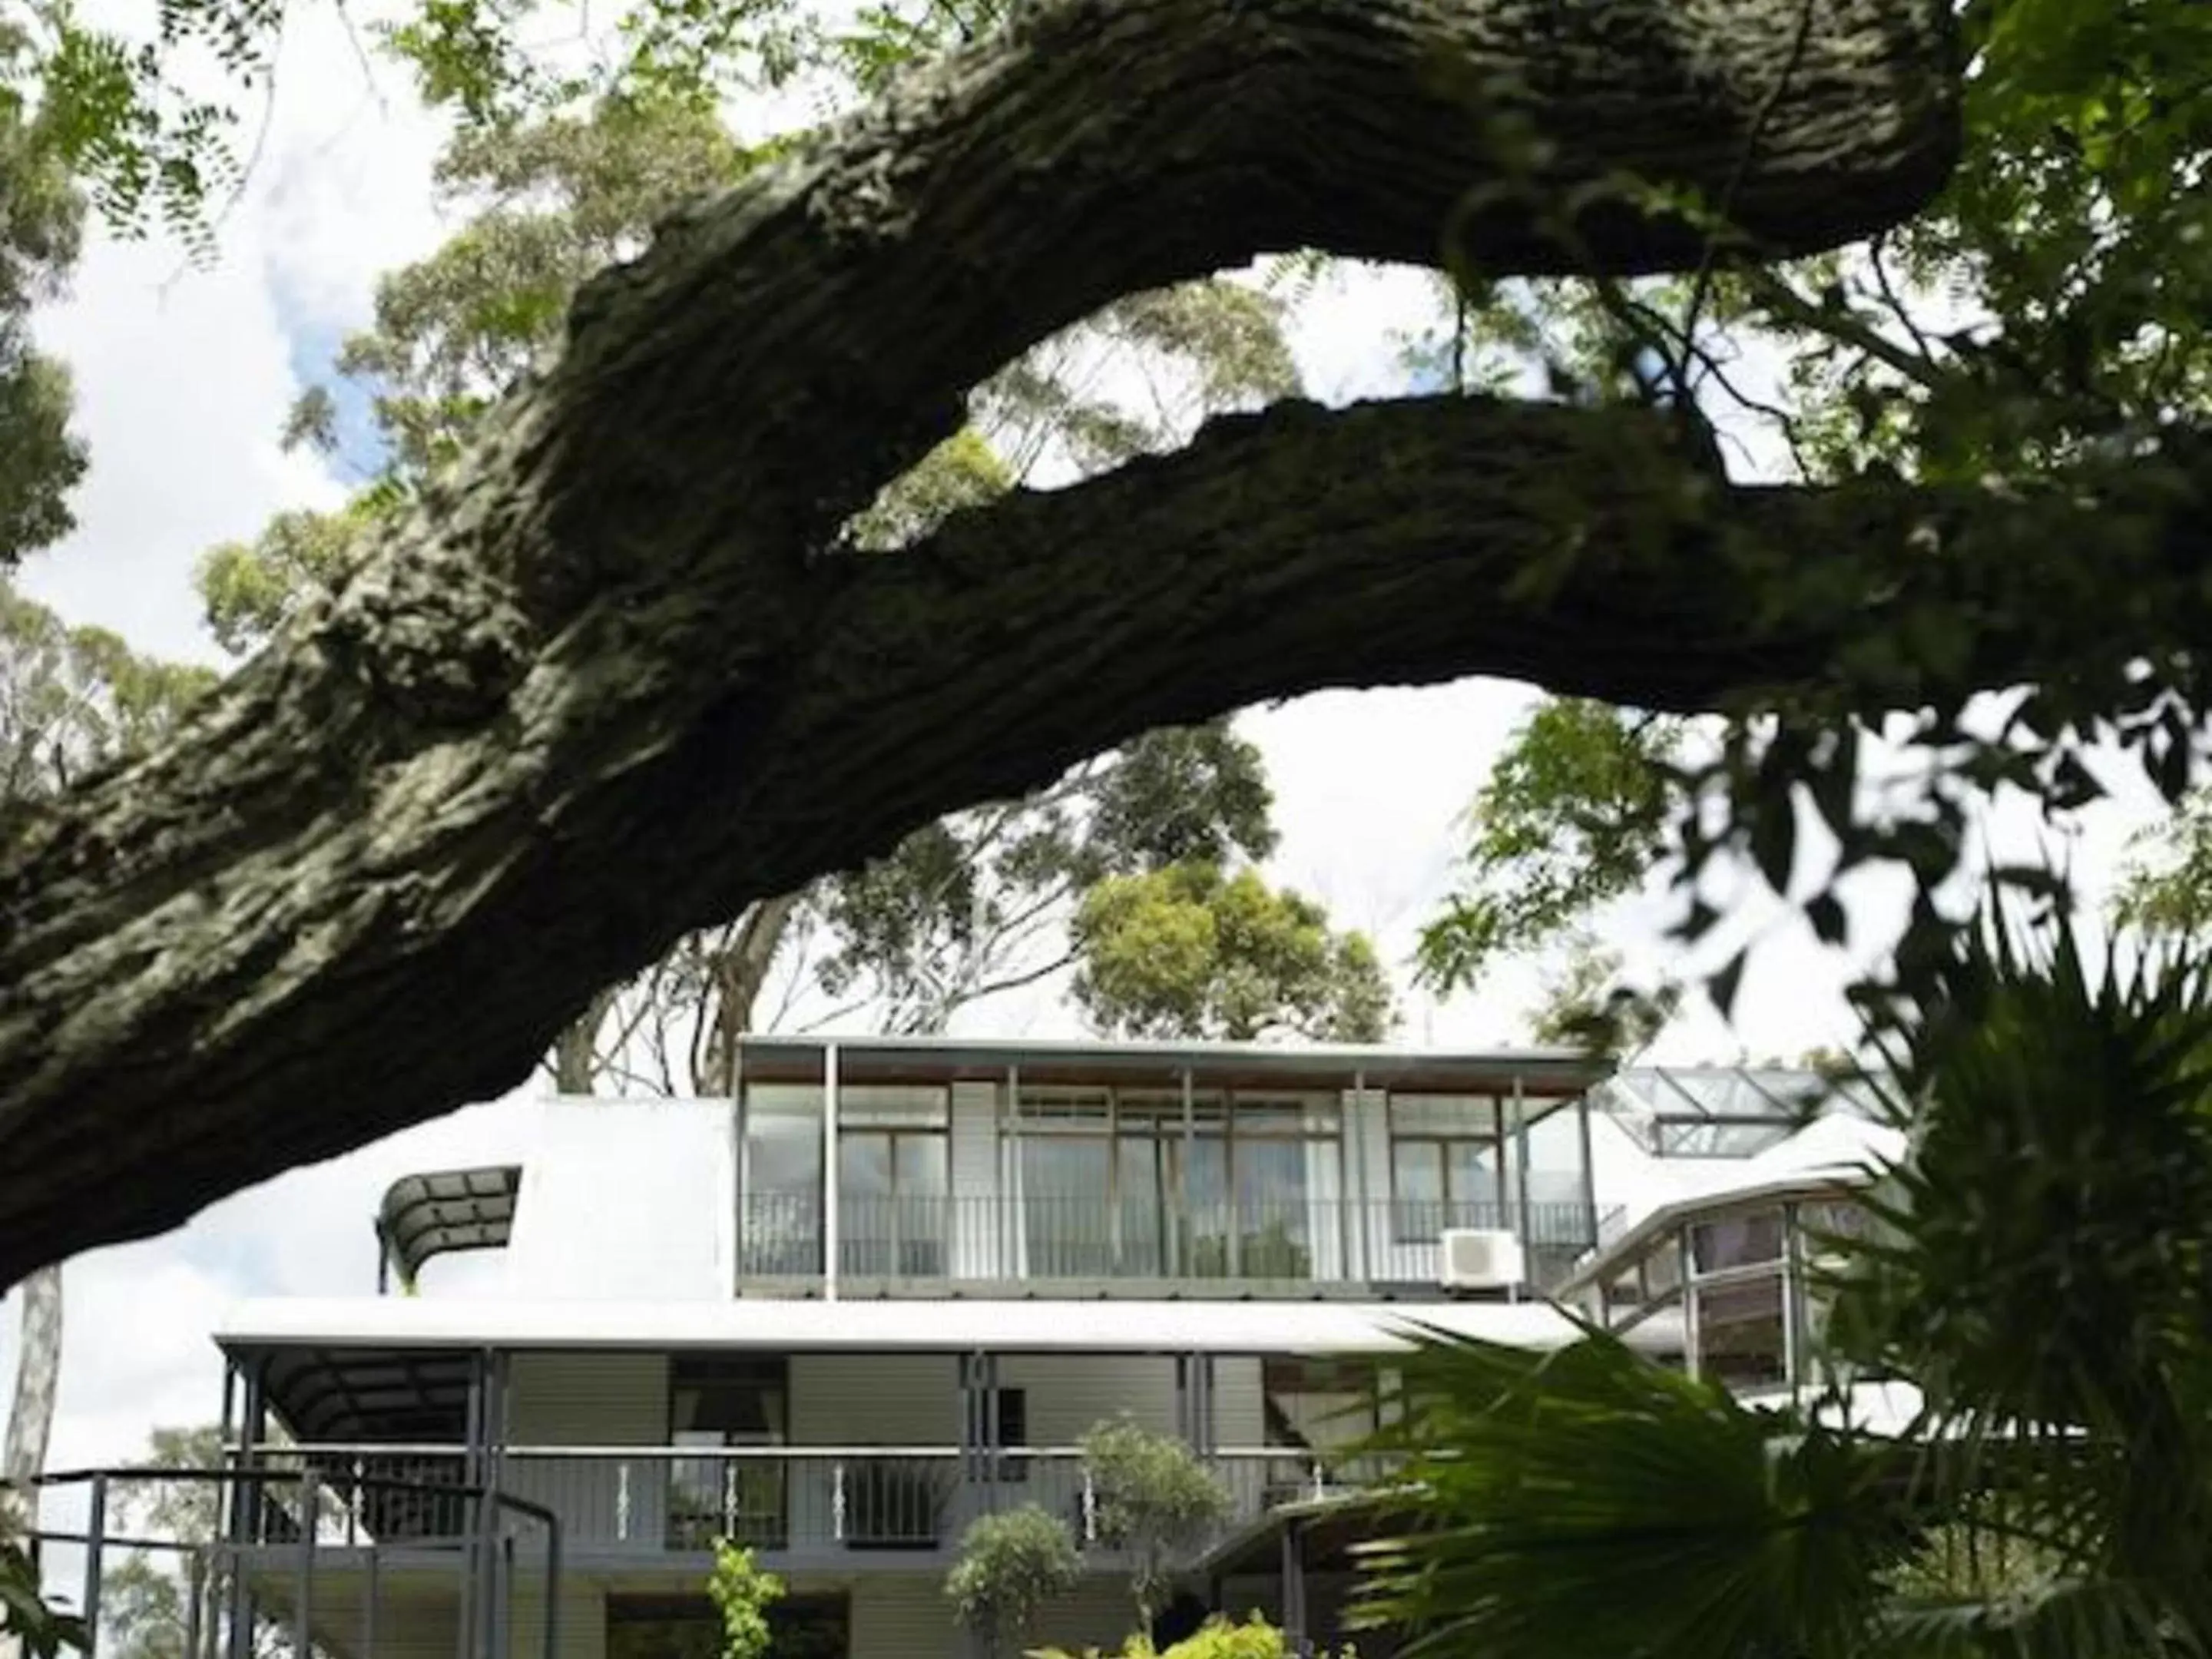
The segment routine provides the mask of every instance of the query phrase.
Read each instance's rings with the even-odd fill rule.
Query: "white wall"
[[[733,1291],[735,1208],[734,1113],[730,1102],[710,1100],[608,1100],[566,1098],[546,1103],[538,1139],[526,1154],[512,1241],[507,1253],[507,1293],[521,1298],[653,1300],[726,1299]]]

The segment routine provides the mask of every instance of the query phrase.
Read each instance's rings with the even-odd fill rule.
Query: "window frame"
[[[1497,1212],[1501,1226],[1510,1218],[1510,1207],[1503,1195],[1506,1176],[1503,1103],[1498,1096],[1448,1095],[1391,1091],[1385,1093],[1385,1131],[1387,1139],[1391,1238],[1395,1245],[1437,1244],[1455,1204],[1484,1205]],[[1399,1102],[1439,1099],[1482,1103],[1488,1109],[1489,1130],[1471,1125],[1462,1129],[1445,1125],[1400,1127]],[[1452,1146],[1470,1144],[1487,1147],[1493,1159],[1489,1191],[1479,1198],[1458,1196],[1454,1190]],[[1434,1199],[1406,1197],[1402,1189],[1401,1149],[1411,1146],[1435,1146],[1437,1152],[1439,1196]],[[1438,1224],[1423,1227],[1419,1207],[1433,1206]]]

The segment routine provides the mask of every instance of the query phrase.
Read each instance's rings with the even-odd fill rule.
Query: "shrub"
[[[1240,1625],[1217,1614],[1190,1637],[1158,1653],[1142,1632],[1130,1637],[1118,1656],[1103,1656],[1096,1650],[1087,1650],[1081,1659],[1296,1659],[1284,1633],[1255,1613]],[[1031,1659],[1078,1659],[1075,1656],[1060,1650],[1042,1650]],[[1358,1659],[1354,1650],[1347,1645],[1338,1659]],[[1320,1653],[1316,1659],[1330,1659],[1327,1653]]]
[[[719,1539],[714,1545],[714,1564],[708,1578],[708,1593],[720,1613],[724,1632],[722,1659],[759,1659],[769,1651],[771,1638],[766,1610],[784,1595],[786,1586],[778,1576],[757,1568],[750,1550]]]
[[[959,1558],[947,1576],[945,1590],[962,1623],[985,1632],[994,1646],[1002,1637],[1018,1642],[1037,1611],[1047,1602],[1073,1589],[1082,1575],[1083,1561],[1066,1522],[1032,1504],[977,1518],[964,1534]]]
[[[1147,1431],[1126,1417],[1095,1425],[1082,1439],[1082,1452],[1096,1498],[1099,1536],[1132,1553],[1131,1586],[1141,1631],[1150,1632],[1153,1613],[1182,1558],[1202,1546],[1231,1512],[1228,1490],[1188,1446],[1176,1437]]]

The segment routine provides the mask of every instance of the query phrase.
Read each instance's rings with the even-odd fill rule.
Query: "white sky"
[[[94,240],[68,300],[40,317],[40,335],[72,364],[93,471],[76,502],[81,527],[65,545],[30,562],[22,585],[72,619],[110,625],[145,651],[218,660],[190,590],[194,558],[216,541],[249,537],[279,507],[333,503],[344,490],[316,459],[282,453],[276,440],[287,405],[345,331],[365,324],[376,274],[432,248],[442,234],[428,190],[438,134],[388,67],[374,84],[328,11],[299,8],[250,191],[222,227],[220,261],[210,270],[182,270],[173,246]],[[53,1464],[130,1457],[151,1425],[208,1419],[218,1403],[209,1327],[227,1301],[249,1293],[365,1293],[374,1284],[369,1216],[383,1184],[441,1146],[464,1157],[471,1121],[465,1113],[407,1139],[233,1198],[168,1238],[94,1254],[69,1267],[66,1357]],[[1284,839],[1271,874],[1325,902],[1341,924],[1366,929],[1400,965],[1449,881],[1455,820],[1531,697],[1521,686],[1472,680],[1446,688],[1324,694],[1246,715],[1243,728],[1266,750]],[[1662,1041],[1662,1059],[1783,1054],[1849,1040],[1853,1028],[1837,993],[1850,966],[1784,929],[1754,956],[1733,1032],[1699,1012]],[[1359,274],[1327,289],[1301,318],[1294,340],[1312,392],[1332,400],[1403,389],[1389,337],[1419,317],[1419,281],[1404,272]],[[1406,1040],[1450,1043],[1512,1040],[1537,986],[1535,973],[1502,971],[1479,997],[1407,1002]],[[2097,810],[2069,856],[2093,895],[2109,879],[2128,833],[2148,818],[2148,793],[2136,788],[2124,805]],[[1602,929],[1639,966],[1661,961],[1665,902],[1656,893],[1617,906]],[[1042,1001],[976,1011],[965,1026],[1030,1035],[1073,1025],[1065,1011]],[[2033,845],[2032,820],[2000,812],[1986,833],[2008,853]],[[17,1318],[0,1309],[0,1376],[12,1376]],[[1865,894],[1868,914],[1895,909],[1896,896]]]

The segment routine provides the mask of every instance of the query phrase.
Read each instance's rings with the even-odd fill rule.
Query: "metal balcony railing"
[[[565,1549],[588,1556],[706,1553],[721,1538],[764,1552],[852,1560],[953,1551],[971,1521],[987,1512],[1033,1504],[1062,1517],[1085,1547],[1111,1552],[1115,1541],[1103,1533],[1098,1494],[1078,1448],[1004,1448],[986,1455],[945,1446],[918,1447],[511,1447],[491,1455],[496,1489],[525,1512],[556,1516]],[[262,1455],[256,1468],[278,1486],[297,1485],[301,1469],[313,1469],[322,1546],[437,1549],[466,1538],[483,1521],[464,1492],[448,1486],[423,1486],[419,1504],[394,1504],[392,1481],[368,1470],[390,1465],[395,1448],[319,1444]],[[1384,1472],[1375,1463],[1333,1468],[1314,1453],[1294,1449],[1246,1448],[1221,1450],[1206,1460],[1230,1497],[1224,1532],[1283,1504],[1377,1482]],[[261,1515],[251,1542],[290,1546],[298,1537],[296,1521],[288,1507],[272,1503]],[[457,1447],[421,1446],[396,1449],[428,1468],[462,1460]]]
[[[1312,1197],[1179,1204],[1091,1194],[890,1196],[842,1194],[837,1206],[836,1272],[841,1279],[894,1281],[1153,1281],[1289,1285],[1436,1284],[1441,1268],[1437,1240],[1444,1231],[1466,1228],[1510,1231],[1523,1241],[1537,1288],[1554,1284],[1599,1237],[1599,1215],[1591,1204],[1562,1201],[1518,1204]],[[824,1274],[825,1207],[817,1193],[798,1191],[749,1193],[741,1203],[739,1276],[748,1280],[817,1279]]]

